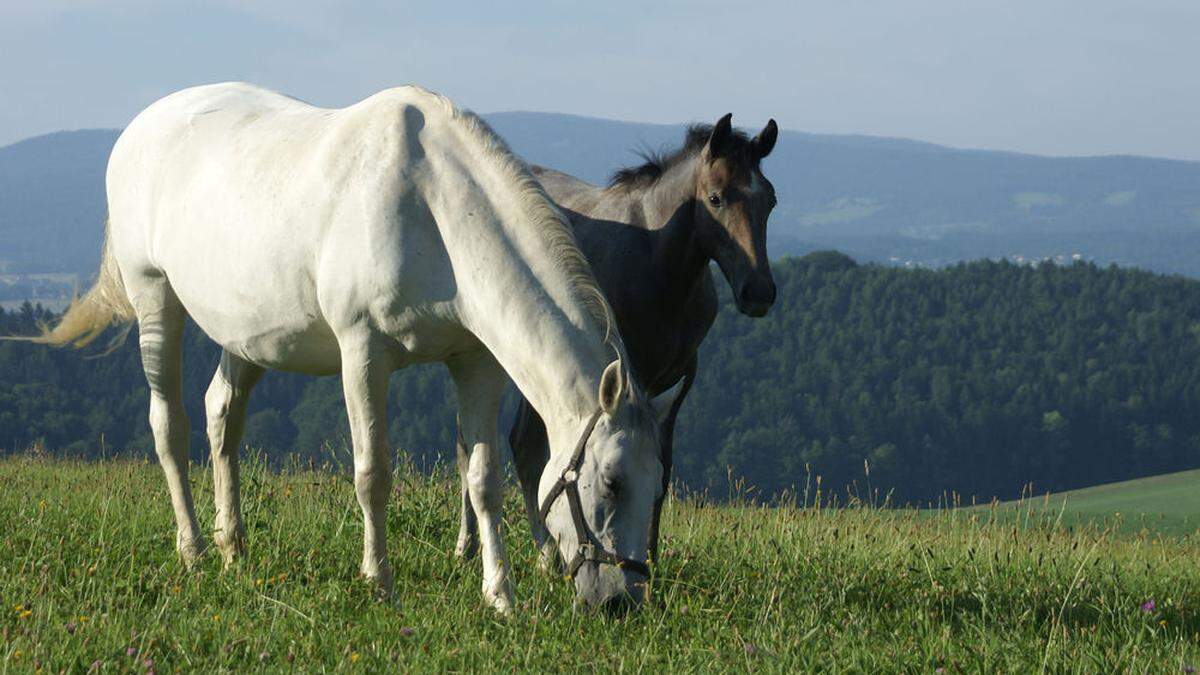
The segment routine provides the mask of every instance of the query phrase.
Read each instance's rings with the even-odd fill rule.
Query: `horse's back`
[[[108,190],[113,249],[133,298],[140,279],[166,278],[190,315],[218,343],[251,361],[276,368],[302,363],[307,371],[328,372],[337,369],[335,331],[324,295],[336,295],[339,303],[369,304],[373,299],[353,297],[355,280],[373,274],[375,284],[396,280],[378,277],[379,272],[398,274],[398,266],[386,256],[399,250],[401,234],[393,223],[405,164],[409,164],[405,107],[430,107],[420,91],[390,90],[347,108],[329,111],[247,84],[231,83],[186,89],[154,103],[135,119],[118,140],[108,166]]]

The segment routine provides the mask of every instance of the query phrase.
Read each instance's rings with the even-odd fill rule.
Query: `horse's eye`
[[[607,478],[602,479],[605,493],[610,496],[615,497],[619,494],[621,487],[619,479]]]
[[[713,193],[708,196],[708,200],[711,205],[718,208],[721,204],[721,199],[720,195],[716,193]]]

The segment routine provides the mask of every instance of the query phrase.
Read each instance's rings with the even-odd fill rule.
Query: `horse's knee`
[[[386,460],[373,459],[369,461],[358,463],[355,469],[355,483],[356,493],[361,504],[378,504],[386,501],[386,497],[391,485],[391,471]]]
[[[169,400],[159,395],[151,393],[148,420],[152,431],[156,437],[171,442],[178,441],[181,437],[186,437],[188,424],[187,418],[181,403]],[[160,453],[167,448],[157,447]]]
[[[503,496],[503,491],[497,464],[493,457],[473,456],[471,460],[467,476],[472,501],[476,506],[488,511],[498,510],[502,504]]]
[[[233,397],[233,393],[230,387],[222,381],[215,379],[207,389],[204,400],[206,416],[210,424],[217,422],[221,422],[228,416]]]

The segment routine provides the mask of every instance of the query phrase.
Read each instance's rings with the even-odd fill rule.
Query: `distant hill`
[[[1102,485],[1000,504],[997,513],[1003,517],[1013,517],[1029,511],[1042,518],[1050,517],[1056,519],[1060,516],[1062,525],[1072,525],[1078,522],[1097,521],[1113,526],[1120,531],[1137,532],[1143,529],[1168,534],[1194,534],[1200,526],[1200,470],[1192,470]]]
[[[1200,277],[1200,163],[1135,157],[1052,158],[993,151],[961,150],[908,140],[859,136],[836,136],[784,131],[765,169],[777,188],[780,202],[770,224],[771,251],[775,257],[834,247],[860,259],[934,266],[983,257],[1079,257]],[[105,160],[118,132],[112,129],[50,134],[0,148],[0,272],[73,272],[88,276],[95,269],[103,214],[103,176]],[[635,150],[672,148],[681,141],[684,126],[621,122],[549,113],[507,112],[484,116],[529,161],[568,171],[593,182],[602,182],[618,166],[639,162]]]
[[[97,265],[105,212],[104,174],[108,156],[119,132],[114,130],[88,130],[52,133],[0,148],[0,273],[40,273],[69,272],[91,276]]]

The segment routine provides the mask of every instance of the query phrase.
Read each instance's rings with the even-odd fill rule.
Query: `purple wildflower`
[[[1143,603],[1140,607],[1142,612],[1146,613],[1150,613],[1154,612],[1156,608],[1156,604],[1154,600],[1150,599]]]
[[[1189,664],[1185,664],[1182,668],[1182,672],[1189,674],[1193,674],[1197,672],[1197,668],[1194,666]]]
[[[410,637],[415,634],[415,630],[411,627],[403,627],[399,629],[399,634],[405,637]]]
[[[153,659],[148,658],[143,661],[143,666],[148,669],[152,669],[154,665]]]
[[[126,652],[126,656],[131,658],[136,656],[138,653],[138,649],[132,646],[127,648]]]

